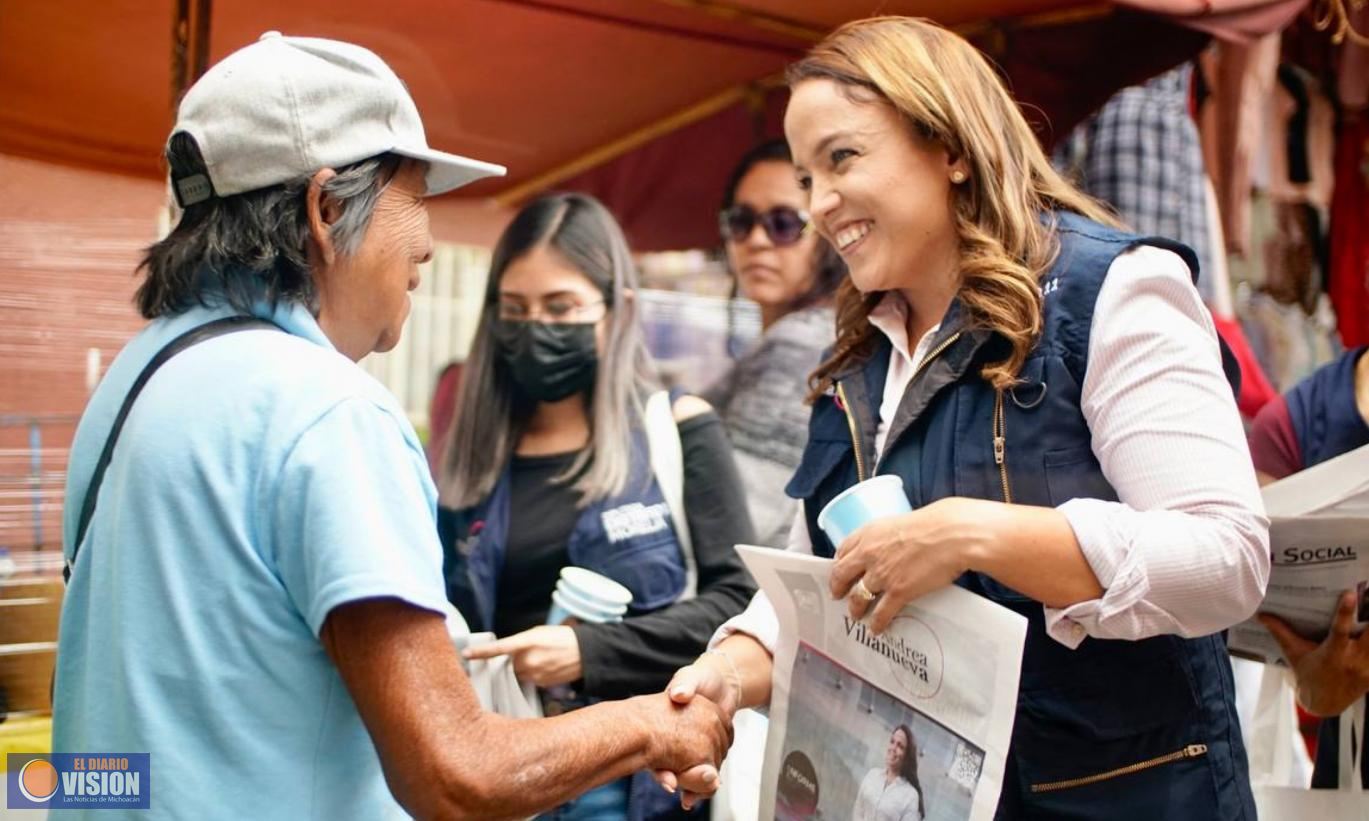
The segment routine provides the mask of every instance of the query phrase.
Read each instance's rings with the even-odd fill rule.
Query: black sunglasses
[[[772,243],[778,246],[790,245],[799,241],[806,232],[809,221],[808,213],[786,206],[779,206],[760,213],[748,205],[737,204],[721,212],[718,220],[723,240],[741,242],[746,240],[759,222]]]

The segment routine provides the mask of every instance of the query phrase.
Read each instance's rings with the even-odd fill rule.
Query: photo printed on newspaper
[[[992,819],[998,801],[1013,724],[1027,622],[1022,616],[955,586],[936,591],[907,604],[886,632],[876,636],[865,621],[851,620],[845,600],[833,600],[827,588],[832,560],[772,549],[738,546],[738,551],[777,613],[781,631],[775,651],[769,734],[766,744],[759,818],[788,821],[802,819]]]

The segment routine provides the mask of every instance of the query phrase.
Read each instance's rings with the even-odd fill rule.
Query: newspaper
[[[780,623],[760,803],[760,818],[787,821],[802,819],[992,819],[999,797],[1014,718],[1027,621],[1022,616],[959,588],[947,587],[909,603],[883,635],[876,636],[864,622],[852,622],[845,601],[834,601],[827,590],[831,560],[774,549],[738,546],[743,560],[773,605]],[[899,745],[916,752],[914,778],[886,778],[887,763],[900,761]]]
[[[1295,632],[1318,641],[1326,636],[1342,592],[1353,588],[1357,595],[1357,622],[1369,623],[1369,446],[1365,446],[1269,485],[1263,490],[1266,509],[1271,520],[1271,575],[1260,611],[1286,620]],[[1267,663],[1287,664],[1277,643],[1260,623],[1252,619],[1232,627],[1227,642],[1231,653]]]

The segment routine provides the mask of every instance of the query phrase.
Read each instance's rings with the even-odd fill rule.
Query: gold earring
[[[965,172],[957,169],[951,173],[951,181],[956,185],[963,183],[967,179]]]

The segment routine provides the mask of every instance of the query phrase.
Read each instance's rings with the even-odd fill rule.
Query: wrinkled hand
[[[1295,673],[1298,699],[1305,709],[1316,715],[1325,717],[1339,715],[1369,692],[1369,629],[1354,638],[1351,634],[1356,625],[1356,593],[1352,590],[1342,594],[1328,635],[1320,644],[1299,636],[1283,620],[1268,614],[1257,614],[1258,618],[1278,642]]]
[[[677,671],[666,689],[667,696],[676,704],[685,705],[699,695],[715,703],[725,715],[730,726],[739,705],[740,682],[732,682],[729,673],[711,663],[705,657]],[[662,787],[673,793],[680,790],[682,807],[687,810],[717,788],[704,779],[707,769],[704,764],[685,772],[677,774],[668,770],[656,770],[652,775]]]
[[[637,697],[651,726],[652,744],[648,751],[648,765],[664,788],[672,792],[680,791],[682,805],[688,810],[696,802],[713,794],[719,786],[718,769],[732,741],[731,715],[699,692],[684,703],[676,703],[665,694]]]
[[[856,530],[839,547],[829,581],[831,594],[838,599],[848,596],[857,582],[863,580],[866,590],[876,595],[869,627],[876,633],[882,633],[905,604],[921,595],[948,585],[969,568],[968,552],[983,538],[976,506],[995,503],[959,498],[946,498],[912,512],[873,521]],[[849,596],[849,612],[853,619],[863,618],[872,604],[857,593]]]
[[[539,687],[547,687],[574,682],[583,676],[582,661],[577,639],[573,629],[563,625],[539,626],[496,641],[466,649],[463,654],[466,659],[487,659],[503,655],[511,655],[516,678]]]

